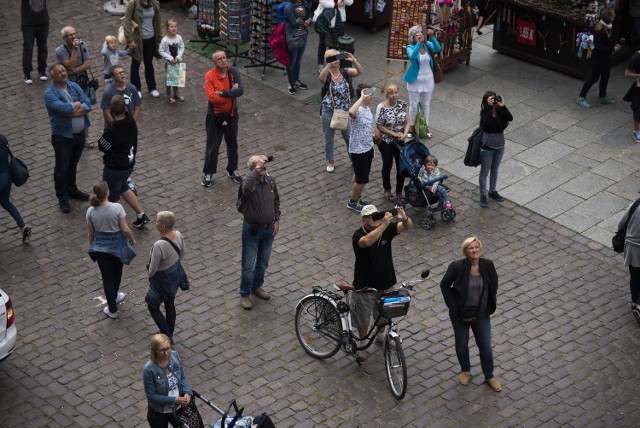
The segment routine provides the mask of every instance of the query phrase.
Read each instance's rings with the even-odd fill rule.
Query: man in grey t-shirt
[[[78,75],[82,75],[87,76],[87,70],[91,68],[91,56],[89,53],[87,43],[79,39],[77,30],[70,26],[66,26],[61,31],[64,43],[55,49],[57,62],[62,64],[67,70],[69,80],[80,84],[81,88],[85,91],[88,89],[82,80],[88,83],[88,79],[82,79],[78,82]]]
[[[137,90],[133,84],[127,82],[126,74],[122,66],[116,65],[110,69],[110,74],[113,80],[111,84],[106,87],[102,96],[100,108],[102,109],[105,123],[105,128],[108,128],[114,120],[111,114],[111,99],[116,95],[122,95],[125,100],[126,108],[130,116],[137,122],[140,108],[142,103]]]

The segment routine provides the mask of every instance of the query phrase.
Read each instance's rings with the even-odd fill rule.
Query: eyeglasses
[[[157,350],[157,352],[162,353],[166,353],[171,351],[171,347],[165,347],[167,348],[162,348]]]

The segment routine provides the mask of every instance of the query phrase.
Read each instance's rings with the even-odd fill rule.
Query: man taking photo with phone
[[[361,212],[362,226],[353,233],[352,242],[355,255],[354,274],[353,284],[356,290],[352,296],[353,309],[351,313],[352,323],[357,330],[360,338],[365,338],[369,327],[371,318],[376,319],[378,315],[375,303],[376,293],[370,292],[358,292],[366,288],[374,288],[380,291],[390,291],[397,281],[393,264],[391,243],[394,237],[414,226],[401,205],[391,212],[378,212],[374,205],[365,205]],[[376,337],[376,343],[381,344],[384,337],[384,324],[381,319],[381,326]],[[366,351],[358,351],[355,358],[360,362],[366,359]],[[395,211],[398,222],[392,222]]]

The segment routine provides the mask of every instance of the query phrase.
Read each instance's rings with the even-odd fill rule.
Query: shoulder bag
[[[333,113],[330,124],[330,128],[336,130],[342,131],[346,131],[348,127],[349,115],[348,111],[343,110],[335,108],[335,104],[333,95],[332,90],[331,83],[329,83],[329,88],[332,104],[333,109]]]
[[[627,226],[632,216],[640,203],[640,198],[634,202],[629,211],[628,216],[624,225],[621,229],[616,232],[612,238],[612,246],[614,250],[619,253],[623,253],[625,243]]]
[[[9,154],[9,170],[11,178],[13,184],[19,187],[26,183],[29,177],[29,173],[28,168],[24,162],[18,158],[14,156],[7,145],[7,149]]]
[[[436,62],[435,58],[435,54],[430,48],[429,51],[431,55],[431,59],[433,62],[433,69],[434,81],[436,84],[441,82],[444,81],[444,75],[443,71],[438,62]],[[428,44],[427,47],[428,49]]]

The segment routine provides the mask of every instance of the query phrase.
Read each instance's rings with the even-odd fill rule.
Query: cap
[[[369,216],[377,212],[377,208],[374,205],[370,204],[371,205],[367,205],[362,208],[361,215],[362,217]]]

